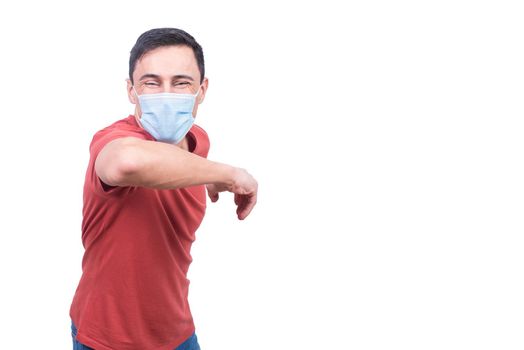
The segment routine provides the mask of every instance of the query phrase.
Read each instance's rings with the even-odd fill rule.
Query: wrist
[[[226,164],[220,163],[216,163],[217,168],[215,181],[212,182],[219,187],[231,192],[234,186],[236,176],[237,168]]]

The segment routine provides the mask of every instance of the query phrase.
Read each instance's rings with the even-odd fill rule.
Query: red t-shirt
[[[205,186],[197,186],[173,190],[158,190],[141,187],[112,187],[103,186],[94,169],[94,164],[98,154],[108,142],[118,138],[131,136],[146,140],[154,140],[151,135],[140,127],[132,115],[96,133],[90,147],[90,158],[84,186],[82,240],[85,250],[82,265],[83,273],[71,306],[70,315],[78,330],[77,339],[82,343],[97,350],[172,350],[193,334],[195,329],[188,302],[189,281],[186,277],[191,260],[190,249],[197,230],[204,216],[206,205]],[[194,124],[188,135],[195,154],[206,158],[209,148],[209,140],[204,130]]]

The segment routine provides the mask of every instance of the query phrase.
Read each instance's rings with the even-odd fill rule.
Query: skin
[[[95,170],[99,178],[108,186],[139,186],[158,189],[173,189],[206,184],[208,194],[212,202],[219,200],[219,193],[226,191],[233,193],[238,218],[242,220],[247,217],[257,202],[258,185],[255,179],[244,169],[206,159],[188,151],[188,143],[187,138],[175,145],[160,142],[144,140],[132,137],[127,137],[114,140],[106,145],[99,154],[95,162]],[[198,94],[192,116],[196,117],[199,103],[203,103],[208,86],[208,79],[204,78],[201,83],[200,73],[192,49],[186,46],[168,46],[158,48],[147,53],[137,62],[133,75],[134,89],[131,80],[127,81],[128,98],[135,106],[135,117],[140,126],[141,111],[136,95],[165,92]]]

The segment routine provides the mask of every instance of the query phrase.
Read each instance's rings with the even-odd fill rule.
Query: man
[[[209,148],[209,140],[204,130],[192,123],[199,105],[204,99],[209,84],[205,75],[203,50],[190,34],[178,29],[164,28],[150,30],[139,37],[131,52],[127,88],[129,100],[135,105],[135,114],[117,122],[95,134],[90,147],[90,159],[85,180],[82,231],[82,239],[85,251],[82,263],[83,273],[72,303],[71,310],[74,349],[119,350],[152,350],[199,349],[187,297],[189,282],[186,277],[191,260],[190,250],[197,229],[203,218],[206,206],[206,191],[213,202],[218,201],[219,191],[233,192],[239,220],[246,218],[254,207],[257,197],[257,182],[245,170],[205,159]]]

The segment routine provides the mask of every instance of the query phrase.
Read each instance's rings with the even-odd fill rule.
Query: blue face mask
[[[177,144],[183,139],[192,126],[194,121],[192,113],[196,97],[200,90],[195,94],[164,93],[146,94],[138,95],[135,89],[135,93],[139,99],[139,103],[142,114],[140,120],[141,126],[158,141]]]

